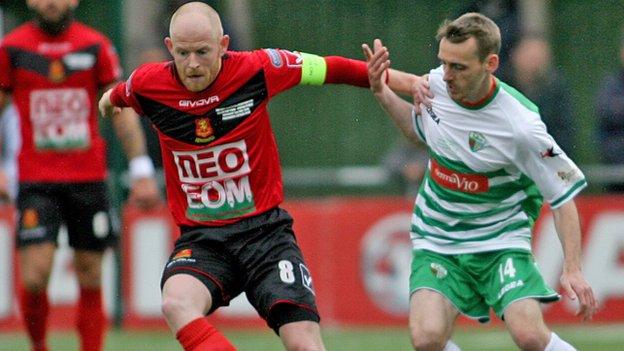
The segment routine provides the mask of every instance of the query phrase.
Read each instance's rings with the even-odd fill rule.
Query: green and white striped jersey
[[[587,185],[583,174],[559,147],[547,131],[536,106],[513,88],[498,80],[493,95],[479,106],[462,106],[448,97],[441,67],[431,71],[429,77],[430,90],[434,95],[431,108],[423,109],[422,116],[414,116],[414,126],[418,135],[428,146],[430,157],[428,169],[417,196],[411,224],[411,236],[414,249],[426,249],[445,254],[471,253],[513,248],[530,250],[532,227],[539,213],[544,198],[553,208],[557,208],[577,194]]]

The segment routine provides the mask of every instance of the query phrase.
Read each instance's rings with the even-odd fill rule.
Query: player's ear
[[[485,62],[486,66],[486,70],[490,73],[493,73],[498,69],[499,65],[499,56],[495,54],[489,54],[486,58]]]
[[[173,46],[172,39],[170,37],[166,37],[164,40],[165,45],[167,49],[173,58]]]
[[[221,54],[222,56],[228,49],[230,40],[229,35],[223,35],[219,43],[222,51]]]

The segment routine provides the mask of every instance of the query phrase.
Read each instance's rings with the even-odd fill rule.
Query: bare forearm
[[[387,83],[391,90],[397,93],[411,96],[413,92],[412,93],[412,88],[414,83],[418,77],[413,74],[393,69],[389,69],[388,76],[388,81]]]
[[[563,248],[564,256],[564,270],[571,271],[581,271],[581,234],[578,213],[574,201],[570,200],[557,209],[553,210],[555,226],[561,243]]]
[[[388,86],[380,91],[374,93],[374,96],[385,111],[391,118],[395,124],[407,138],[414,142],[420,142],[414,130],[412,119],[412,111],[413,105],[403,99],[395,93],[391,91]]]
[[[146,154],[146,149],[145,136],[137,114],[131,108],[123,108],[120,113],[113,116],[112,119],[113,126],[128,159],[131,160],[136,157],[141,156]]]
[[[0,115],[3,113],[8,102],[8,93],[0,89]]]

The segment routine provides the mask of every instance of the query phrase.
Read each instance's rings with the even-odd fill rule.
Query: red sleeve
[[[130,75],[127,81],[119,83],[114,87],[110,96],[111,103],[115,106],[120,107],[132,107],[139,115],[143,115],[143,112],[138,102],[135,97],[132,89],[133,87],[133,79],[135,75],[136,71]]]
[[[327,69],[325,81],[325,84],[347,84],[366,88],[370,87],[367,69],[367,64],[363,61],[350,59],[339,56],[324,56],[327,65]]]
[[[4,90],[9,91],[12,89],[12,75],[13,77],[10,60],[5,46],[0,46],[0,90]]]
[[[101,48],[98,54],[97,78],[99,86],[105,86],[121,79],[121,75],[122,71],[120,65],[118,56],[114,48],[111,43],[107,38],[103,38],[101,44]]]
[[[130,106],[128,102],[129,98],[125,93],[126,89],[126,82],[123,82],[118,84],[114,87],[110,96],[111,103],[115,106],[120,107],[128,107]]]
[[[260,59],[265,71],[270,98],[271,97],[281,92],[291,88],[299,83],[301,79],[302,56],[297,52],[281,49],[263,49],[254,51]]]

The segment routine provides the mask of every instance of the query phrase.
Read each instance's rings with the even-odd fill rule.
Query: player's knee
[[[535,329],[536,328],[525,328],[521,330],[515,330],[511,331],[512,337],[517,346],[522,350],[536,350],[541,351],[545,349],[548,344],[550,338],[549,333],[545,333]]]
[[[310,338],[303,337],[298,340],[291,340],[287,343],[285,345],[286,350],[291,351],[322,351],[325,349],[315,341]]]
[[[181,314],[183,314],[187,311],[191,310],[191,307],[189,301],[184,299],[179,296],[173,295],[165,295],[162,299],[161,306],[161,310],[164,316],[168,319],[173,318]]]
[[[34,292],[40,292],[45,290],[47,286],[51,272],[50,270],[44,267],[39,267],[35,265],[28,267],[23,267],[22,270],[21,279],[24,287],[27,291]]]
[[[99,286],[101,281],[101,268],[99,264],[76,263],[75,268],[76,274],[80,284],[88,286]]]
[[[424,327],[425,328],[411,328],[411,339],[412,345],[414,349],[420,351],[439,350],[443,349],[447,341],[446,334],[442,331]]]

